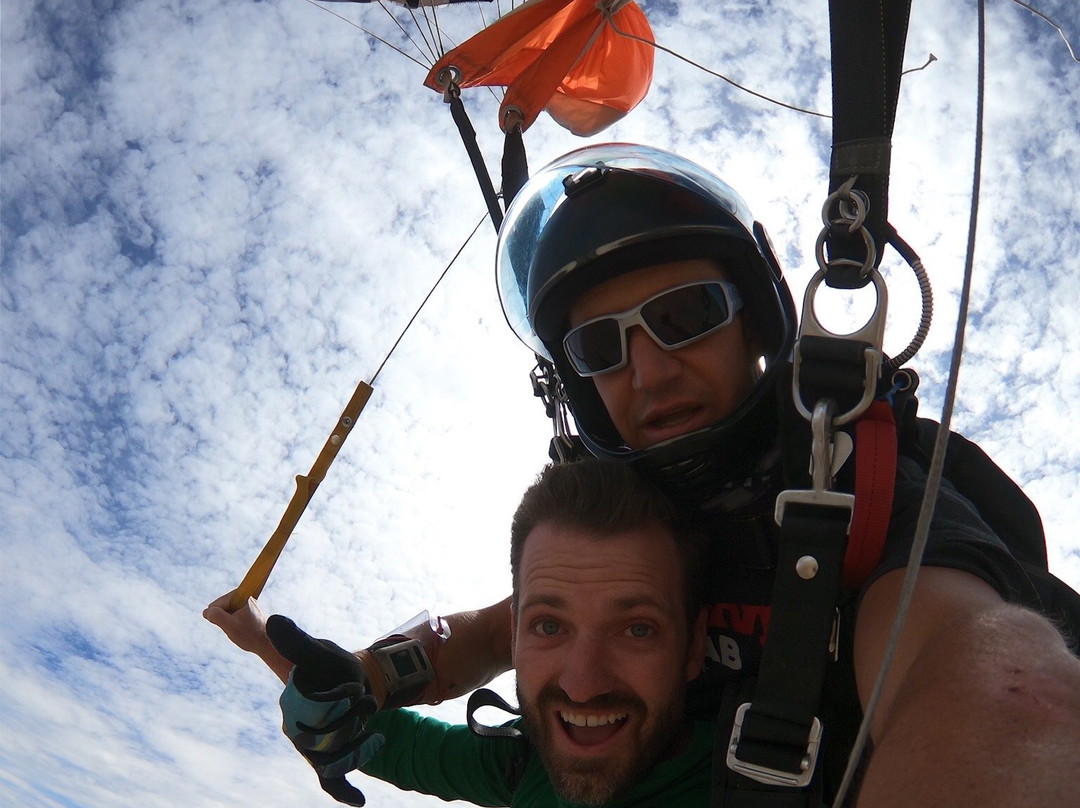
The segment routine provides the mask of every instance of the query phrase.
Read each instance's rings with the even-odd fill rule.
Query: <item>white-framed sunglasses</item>
[[[627,330],[633,326],[638,325],[664,350],[674,350],[690,344],[730,324],[744,303],[737,288],[729,281],[695,281],[676,286],[659,293],[628,310],[591,319],[570,330],[563,339],[563,347],[574,370],[583,378],[619,370],[628,363]]]

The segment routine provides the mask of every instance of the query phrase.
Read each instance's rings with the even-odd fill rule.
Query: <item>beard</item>
[[[650,711],[641,699],[630,693],[611,693],[583,704],[571,702],[557,685],[549,685],[542,690],[534,702],[525,699],[519,687],[517,693],[522,718],[530,741],[537,750],[554,789],[564,800],[588,806],[602,805],[623,794],[649,772],[655,764],[671,752],[684,726],[685,685],[672,692],[667,702]],[[551,717],[559,707],[625,712],[644,721],[633,726],[634,735],[621,738],[619,747],[603,758],[581,759],[557,748],[553,734],[563,730],[552,725]],[[628,732],[632,727],[623,727],[620,732]]]

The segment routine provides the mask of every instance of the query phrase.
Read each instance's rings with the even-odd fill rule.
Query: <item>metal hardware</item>
[[[520,108],[513,105],[508,105],[502,112],[501,128],[504,133],[510,132],[515,126],[522,125],[525,119],[524,114]]]
[[[743,720],[746,712],[750,707],[750,703],[743,703],[737,710],[732,733],[726,756],[726,764],[733,771],[765,784],[792,787],[804,787],[810,782],[815,768],[821,737],[821,722],[816,716],[813,720],[807,744],[806,754],[802,760],[799,772],[790,772],[744,761],[737,757],[737,749],[741,736]]]
[[[873,237],[864,225],[869,208],[869,198],[864,192],[852,189],[859,176],[854,175],[828,197],[822,207],[821,217],[824,226],[816,241],[815,250],[818,265],[821,270],[842,266],[859,267],[860,277],[865,278],[874,270],[877,263],[877,249]],[[827,260],[825,256],[825,245],[828,237],[835,227],[845,227],[849,234],[859,233],[863,238],[865,250],[865,257],[862,262],[852,259],[838,259]],[[831,213],[834,202],[839,216],[834,219]]]
[[[459,86],[462,80],[463,75],[461,71],[457,66],[449,65],[439,71],[436,77],[436,85],[445,92],[452,86]]]
[[[815,577],[819,568],[819,562],[812,556],[807,555],[799,558],[796,562],[795,568],[799,577],[805,580],[809,580]]]
[[[553,364],[536,354],[537,362],[530,374],[534,395],[543,402],[548,417],[553,421],[553,439],[552,444],[562,463],[572,456],[572,443],[568,411],[568,397],[562,382]]]
[[[877,380],[880,375],[883,356],[882,348],[885,328],[888,296],[886,284],[880,273],[875,269],[871,275],[877,297],[874,312],[861,328],[846,335],[837,334],[826,329],[818,320],[814,307],[817,290],[825,276],[825,271],[819,269],[809,283],[805,294],[800,325],[799,338],[795,345],[793,376],[793,396],[798,411],[809,421],[813,415],[803,403],[800,388],[800,372],[802,357],[799,344],[804,336],[837,338],[866,343],[863,394],[859,402],[848,411],[835,417],[833,422],[838,426],[850,422],[863,413],[875,396]]]
[[[851,513],[854,507],[854,495],[832,491],[832,474],[836,446],[831,439],[832,426],[835,422],[830,414],[835,405],[831,399],[824,399],[818,402],[811,418],[812,440],[811,454],[812,490],[784,490],[777,496],[775,508],[775,520],[778,525],[782,525],[784,512],[789,503],[800,503],[835,508],[845,508],[849,511],[848,530],[850,530]],[[845,450],[850,454],[850,447]]]

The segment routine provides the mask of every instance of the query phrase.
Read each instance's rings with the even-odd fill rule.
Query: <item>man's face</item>
[[[557,792],[568,800],[592,805],[605,802],[635,783],[680,737],[686,683],[700,672],[704,650],[704,621],[700,618],[692,631],[688,630],[676,543],[661,526],[642,527],[616,536],[595,538],[580,530],[541,523],[527,537],[521,559],[518,608],[514,616],[513,656],[522,715]]]
[[[630,447],[638,450],[709,425],[730,414],[753,389],[756,367],[740,311],[731,324],[687,346],[670,351],[660,348],[641,327],[634,326],[627,332],[628,363],[623,368],[593,377],[594,384],[619,434]],[[687,281],[726,279],[715,262],[705,259],[695,259],[643,268],[604,282],[584,293],[570,309],[570,327],[600,316],[625,311],[656,294]]]

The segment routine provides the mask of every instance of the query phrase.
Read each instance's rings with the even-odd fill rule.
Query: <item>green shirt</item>
[[[405,790],[415,791],[449,800],[462,800],[485,806],[512,806],[516,808],[547,808],[572,805],[556,795],[536,750],[515,739],[478,737],[464,725],[452,725],[404,709],[378,712],[369,723],[366,729],[385,734],[388,743],[361,771]],[[691,740],[677,756],[660,762],[621,798],[606,805],[610,808],[663,805],[672,808],[709,805],[710,795],[710,771],[715,725],[704,722],[694,722]]]

